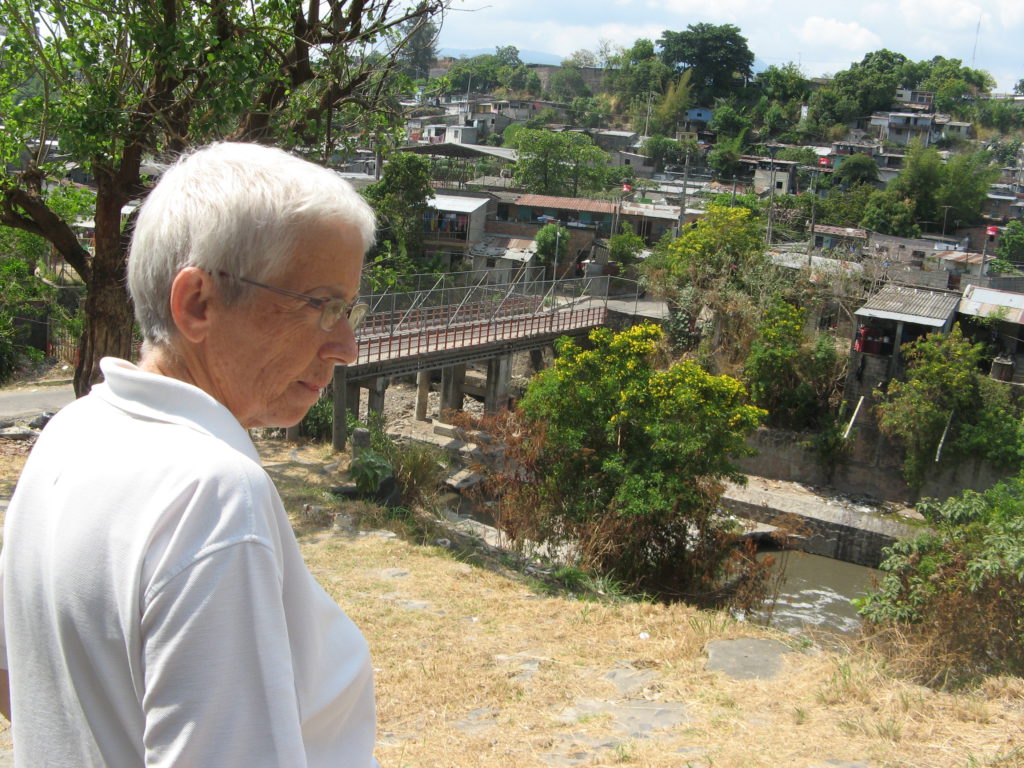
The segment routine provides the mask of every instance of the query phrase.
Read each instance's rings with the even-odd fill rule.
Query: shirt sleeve
[[[249,540],[225,546],[208,554],[167,582],[144,607],[141,625],[145,688],[142,699],[145,722],[144,744],[147,767],[208,766],[250,768],[306,767],[280,578],[274,553],[261,541]]]

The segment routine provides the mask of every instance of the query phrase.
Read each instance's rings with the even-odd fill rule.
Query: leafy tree
[[[498,46],[495,54],[500,66],[508,67],[513,69],[518,67],[523,66],[523,62],[520,58],[518,48],[512,45]]]
[[[681,74],[678,79],[669,82],[665,93],[651,114],[650,126],[647,133],[662,134],[673,134],[677,125],[684,117],[691,100],[692,87],[690,83],[692,73],[688,70]]]
[[[572,100],[572,110],[575,125],[586,128],[598,128],[609,120],[612,115],[604,97],[577,97]]]
[[[629,222],[623,222],[620,234],[612,235],[609,239],[609,252],[610,258],[624,266],[628,266],[636,262],[640,253],[646,245],[642,237],[636,234]]]
[[[909,61],[904,55],[883,49],[866,54],[860,62],[852,64],[850,68],[837,73],[828,87],[816,92],[811,99],[809,112],[811,120],[821,126],[828,126],[839,123],[845,123],[855,118],[869,115],[874,111],[888,109],[895,97],[895,93],[902,80],[902,67]]]
[[[659,40],[662,61],[677,72],[687,69],[692,70],[692,83],[698,89],[699,97],[703,103],[709,103],[712,99],[725,96],[735,89],[738,77],[742,82],[752,78],[753,55],[739,28],[731,24],[716,25],[704,22],[688,25],[686,30],[678,32],[665,30]]]
[[[723,103],[715,108],[712,118],[708,125],[709,129],[722,137],[730,138],[739,136],[749,130],[750,122],[741,112],[728,103]]]
[[[945,178],[942,160],[937,150],[933,148],[927,148],[915,141],[911,146],[904,162],[904,167],[896,179],[891,182],[888,188],[897,197],[913,202],[913,214],[917,221],[926,221],[935,222],[939,213],[938,202],[939,190]]]
[[[714,172],[716,177],[721,180],[726,179],[734,179],[744,147],[743,141],[744,133],[731,137],[718,139],[713,150],[708,157],[708,164]]]
[[[438,24],[414,17],[399,28],[405,37],[405,43],[400,49],[398,54],[401,65],[401,71],[410,78],[414,80],[429,78],[430,66],[437,60],[437,38],[439,31]]]
[[[621,52],[610,62],[611,68],[605,75],[605,85],[620,108],[641,101],[645,108],[650,104],[651,94],[660,95],[664,93],[665,87],[673,72],[655,55],[653,43],[647,39],[638,39],[631,49]],[[634,118],[634,130],[639,126]]]
[[[877,190],[871,194],[864,209],[863,217],[859,224],[863,228],[884,234],[911,238],[920,236],[920,229],[914,219],[912,202],[900,199],[894,191],[890,190],[881,191]]]
[[[949,206],[948,213],[944,213],[944,218],[954,221],[959,220],[970,223],[978,221],[987,199],[990,184],[999,178],[999,170],[990,166],[986,153],[982,152],[956,154],[947,161],[944,167],[944,180],[938,191],[939,207]]]
[[[373,207],[378,217],[378,244],[385,247],[389,252],[395,251],[410,255],[419,255],[423,234],[423,218],[428,208],[429,200],[434,197],[429,161],[424,157],[413,153],[400,151],[392,153],[384,165],[380,181],[370,185],[364,190],[364,195]]]
[[[1008,223],[1000,235],[996,248],[996,253],[999,258],[1015,265],[1024,264],[1024,222],[1017,220]]]
[[[833,175],[833,183],[849,186],[860,183],[874,183],[879,180],[878,165],[870,155],[859,153],[844,157]]]
[[[696,145],[693,141],[681,142],[656,134],[647,138],[642,145],[642,152],[650,158],[656,170],[660,172],[668,165],[681,165],[685,163],[685,154],[690,151],[691,157],[696,157]]]
[[[878,190],[867,184],[857,184],[850,188],[845,190],[835,187],[831,188],[825,197],[816,202],[817,221],[822,224],[845,227],[861,227],[868,204],[872,197]]]
[[[398,115],[398,105],[390,93],[401,59],[388,54],[402,47],[410,20],[430,21],[445,7],[447,0],[425,0],[412,6],[390,0],[370,0],[355,6],[336,0],[311,4],[305,9],[274,2],[201,6],[185,3],[62,4],[1,0],[0,9],[7,31],[0,81],[0,120],[5,126],[0,143],[0,224],[41,235],[60,253],[87,285],[86,327],[74,385],[80,395],[90,388],[103,355],[130,356],[132,349],[132,315],[125,289],[126,234],[122,229],[122,207],[146,194],[142,168],[144,157],[168,157],[191,145],[222,138],[311,147],[329,157],[336,143],[368,125],[375,131],[385,115]],[[41,147],[57,135],[63,156],[90,170],[97,185],[95,255],[90,255],[78,242],[70,225],[49,208],[42,192],[64,169],[44,152],[26,152],[26,144]],[[43,85],[38,94],[18,102],[12,94],[34,77]]]
[[[575,68],[586,67],[597,68],[600,64],[597,54],[591,50],[585,49],[578,49],[562,61],[562,66],[577,67]]]
[[[1016,477],[982,493],[968,491],[944,501],[924,499],[917,506],[932,530],[889,547],[880,567],[884,574],[877,586],[857,604],[861,614],[877,628],[894,628],[917,648],[915,666],[906,670],[923,683],[951,686],[993,675],[1021,675],[1024,671],[1024,578],[1024,479]]]
[[[921,81],[915,83],[905,76],[903,86],[933,92],[935,108],[945,112],[957,111],[980,94],[987,93],[996,85],[994,79],[986,72],[963,66],[961,59],[949,59],[937,55],[929,61],[920,62],[917,69]]]
[[[753,403],[767,411],[768,424],[791,429],[801,429],[820,426],[819,421],[829,410],[831,396],[835,394],[838,386],[838,361],[834,343],[831,337],[824,335],[808,338],[805,326],[806,311],[776,297],[769,305],[757,328],[757,333],[744,366],[744,378],[747,383]]]
[[[548,84],[548,89],[553,97],[560,101],[569,102],[578,97],[586,97],[592,95],[578,68],[574,67],[563,66],[551,74]]]
[[[519,406],[526,423],[544,431],[536,462],[543,475],[530,479],[538,490],[537,504],[523,505],[515,498],[513,515],[530,515],[529,536],[555,547],[571,542],[584,562],[632,586],[672,597],[703,595],[720,587],[733,570],[729,550],[731,524],[717,512],[722,479],[741,480],[735,457],[748,453],[744,440],[756,427],[764,412],[745,403],[743,386],[733,378],[710,375],[690,361],[657,371],[653,359],[662,333],[654,324],[643,324],[618,334],[602,328],[592,331],[586,348],[567,338],[558,341],[555,365],[535,376]]]
[[[805,101],[809,90],[809,83],[795,63],[789,62],[781,66],[772,65],[757,75],[757,82],[767,97],[775,101],[784,103],[788,102]]]
[[[447,75],[451,87],[455,92],[464,93],[474,90],[481,92],[487,92],[496,88],[501,85],[502,68],[506,66],[498,56],[491,54],[482,54],[475,57],[460,59],[449,68]],[[505,72],[510,71],[506,68]]]
[[[685,228],[679,237],[665,244],[659,243],[642,267],[643,277],[654,293],[666,299],[679,328],[687,328],[691,342],[704,337],[712,347],[707,354],[717,357],[722,367],[728,367],[745,358],[763,307],[776,294],[784,292],[774,268],[765,254],[762,219],[755,216],[750,209],[741,206],[729,207],[713,204],[708,206],[707,213],[695,226]],[[706,329],[698,328],[699,319],[708,318]]]
[[[884,397],[879,392],[877,409],[881,430],[905,448],[904,475],[911,487],[920,488],[930,467],[935,466],[936,454],[944,433],[946,437],[941,456],[943,464],[954,465],[968,457],[976,457],[1007,469],[1019,469],[1024,455],[1024,440],[1019,409],[1010,404],[1008,387],[981,374],[978,368],[984,354],[983,347],[966,339],[957,324],[949,335],[933,333],[903,346],[902,351],[907,367],[905,380],[892,380]]]
[[[544,266],[552,265],[553,270],[564,271],[558,269],[558,264],[565,268],[570,239],[568,230],[556,222],[549,222],[540,228],[535,236],[537,260]]]
[[[582,193],[603,189],[607,170],[607,153],[595,146],[589,137],[581,133],[569,132],[556,133],[551,131],[524,128],[511,132],[505,131],[505,144],[517,149],[518,155],[514,174],[516,182],[532,193],[539,194],[577,196]]]

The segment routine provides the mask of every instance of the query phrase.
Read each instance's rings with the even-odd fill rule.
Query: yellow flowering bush
[[[729,524],[717,511],[722,479],[742,479],[735,458],[749,451],[744,441],[766,415],[748,403],[744,385],[729,376],[713,376],[688,360],[658,371],[653,362],[662,334],[658,325],[642,324],[616,334],[608,329],[593,330],[586,347],[569,339],[558,340],[555,365],[535,377],[519,407],[526,424],[544,430],[536,481],[541,488],[532,533],[553,544],[573,543],[589,565],[611,573],[625,582],[657,593],[693,596],[718,589],[724,580],[735,576],[730,557]]]

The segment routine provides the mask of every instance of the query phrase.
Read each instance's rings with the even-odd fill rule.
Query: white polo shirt
[[[123,360],[105,359],[100,363],[107,381],[57,414],[41,435],[26,465],[7,512],[0,572],[3,600],[0,666],[10,669],[15,765],[24,767],[179,766],[218,768],[373,767],[375,714],[369,650],[360,632],[305,568],[282,503],[247,434],[230,412],[206,393],[180,381],[143,372]]]

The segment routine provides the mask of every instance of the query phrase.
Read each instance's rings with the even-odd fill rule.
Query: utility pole
[[[815,240],[816,206],[816,198],[817,196],[815,186],[816,179],[818,174],[818,170],[812,170],[811,192],[812,196],[811,205],[812,203],[810,233],[810,239],[808,249],[808,267],[812,267],[812,257],[814,248]]]
[[[775,182],[774,148],[769,147],[770,163],[770,192],[768,218],[766,234],[766,243],[770,246],[772,239],[773,211]]]
[[[685,151],[683,183],[682,187],[680,211],[679,222],[679,233],[681,234],[685,225],[686,206],[687,202],[688,184],[688,176],[689,160],[690,154],[688,149]]]
[[[952,206],[950,205],[941,205],[940,207],[944,209],[942,229],[942,236],[944,237],[946,233],[946,225],[947,221],[948,211]]]

